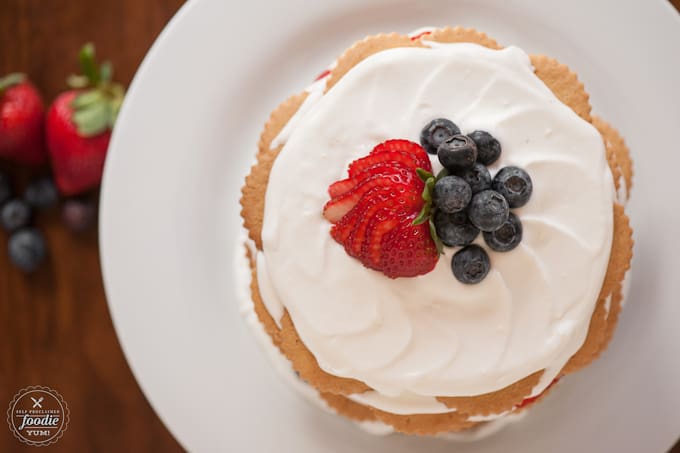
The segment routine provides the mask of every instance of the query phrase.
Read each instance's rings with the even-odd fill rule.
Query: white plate
[[[663,452],[680,435],[680,327],[680,282],[678,264],[680,221],[678,170],[680,166],[680,18],[665,0],[491,1],[344,0],[335,2],[296,0],[229,2],[222,0],[192,0],[174,18],[152,48],[132,84],[113,137],[103,183],[101,225],[102,264],[110,308],[123,349],[137,379],[156,412],[182,444],[191,451],[284,452],[452,452],[546,452]],[[275,374],[239,316],[234,294],[233,247],[240,221],[237,200],[242,179],[254,155],[256,139],[270,109],[290,94],[297,92],[345,47],[367,34],[395,30],[405,32],[423,25],[461,24],[482,29],[502,43],[519,45],[530,52],[555,56],[576,70],[591,94],[594,109],[622,130],[636,160],[635,194],[629,209],[635,229],[636,247],[632,291],[612,345],[595,365],[569,378],[522,422],[478,444],[458,444],[400,436],[375,439],[343,420],[323,413],[295,396]]]

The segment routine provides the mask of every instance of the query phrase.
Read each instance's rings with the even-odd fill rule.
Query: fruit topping
[[[432,201],[438,210],[447,213],[454,213],[463,210],[470,202],[472,195],[472,191],[469,184],[463,179],[457,176],[444,176],[435,183],[432,193]]]
[[[460,169],[455,171],[455,175],[459,176],[468,183],[473,194],[475,194],[484,190],[492,188],[491,187],[492,178],[486,166],[478,162],[477,162],[471,167]]]
[[[439,256],[436,244],[430,234],[429,225],[414,225],[413,221],[424,205],[422,196],[425,184],[416,172],[418,168],[429,173],[431,169],[429,158],[421,145],[405,140],[390,140],[376,146],[369,155],[351,163],[349,167],[349,178],[333,183],[328,189],[331,199],[324,207],[323,214],[332,223],[331,236],[344,247],[347,253],[369,268],[382,272],[390,278],[411,277],[431,271],[435,266]]]
[[[522,225],[519,219],[512,211],[505,223],[498,229],[492,232],[484,232],[483,236],[487,244],[492,250],[500,252],[506,252],[512,250],[521,242],[522,236]]]
[[[452,268],[454,276],[462,283],[469,284],[478,283],[484,279],[490,270],[490,263],[489,256],[483,248],[475,244],[471,244],[458,251],[454,256],[452,260]]]
[[[456,135],[449,138],[440,144],[437,152],[438,158],[441,164],[452,173],[458,169],[471,167],[475,163],[477,156],[477,149],[475,143],[468,137],[464,135]]]
[[[507,202],[501,194],[492,190],[485,190],[473,196],[468,209],[468,214],[471,221],[476,227],[483,231],[488,232],[494,231],[500,228],[508,218],[509,214],[509,207]]]
[[[532,193],[533,187],[532,180],[526,171],[518,167],[509,166],[503,168],[497,173],[492,182],[492,188],[503,196],[507,201],[510,208],[517,208],[523,206],[527,203]]]
[[[440,118],[433,120],[422,129],[420,137],[420,142],[423,148],[430,154],[437,154],[439,146],[444,142],[453,136],[460,134],[460,130],[454,123],[447,119]]]
[[[454,247],[463,246],[471,244],[481,231],[471,223],[466,212],[462,211],[451,214],[448,214],[438,210],[434,215],[433,219],[437,234],[445,246]]]
[[[501,151],[501,146],[497,139],[487,132],[482,130],[476,130],[469,134],[468,137],[473,140],[477,148],[477,161],[482,164],[487,166],[492,164],[500,157]]]

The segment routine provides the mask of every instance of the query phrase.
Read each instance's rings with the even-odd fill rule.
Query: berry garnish
[[[454,123],[447,119],[440,118],[433,120],[425,126],[421,132],[420,141],[423,148],[430,154],[437,154],[440,145],[451,137],[460,134],[460,130]]]
[[[477,130],[467,135],[473,140],[477,148],[477,161],[484,165],[489,165],[495,162],[500,157],[501,151],[501,145],[492,135],[485,131],[481,130]]]
[[[467,246],[456,253],[452,260],[452,268],[454,276],[462,283],[469,284],[473,284],[478,283],[484,279],[490,270],[490,261],[487,253],[478,245],[473,244]]]
[[[37,230],[33,228],[24,228],[12,234],[9,239],[8,244],[8,249],[10,260],[16,267],[25,272],[32,272],[36,270],[44,260],[47,252],[46,243],[41,233]]]
[[[96,217],[96,210],[93,203],[76,199],[72,199],[65,202],[62,208],[62,221],[72,232],[80,233],[85,231],[93,224]]]
[[[4,203],[11,198],[12,192],[9,180],[6,174],[0,171],[0,206]]]
[[[44,106],[40,94],[23,73],[14,73],[0,78],[0,157],[9,159],[24,164],[40,164],[48,160],[43,137],[44,119]]]
[[[413,277],[430,272],[436,265],[439,253],[430,235],[429,226],[425,224],[412,225],[413,217],[406,217],[400,224],[385,235],[381,245],[383,250],[380,259],[380,265],[384,274],[391,278],[404,277]]]
[[[80,61],[83,74],[69,77],[68,84],[72,89],[59,95],[49,109],[46,122],[46,138],[57,187],[65,195],[78,194],[98,186],[101,180],[104,162],[112,130],[124,97],[124,87],[112,81],[113,70],[110,62],[105,62],[100,65],[96,65],[94,45],[86,44],[80,52]]]
[[[485,190],[473,196],[468,209],[468,215],[472,223],[478,228],[483,231],[489,232],[494,231],[501,227],[507,221],[509,214],[509,207],[507,202],[501,194],[492,190]]]
[[[447,176],[440,179],[435,183],[432,195],[434,205],[440,210],[446,213],[454,213],[463,210],[469,203],[471,199],[472,193],[470,186],[465,180],[457,176]]]
[[[23,198],[33,207],[39,209],[45,209],[54,206],[58,200],[58,192],[52,179],[48,178],[43,178],[30,183],[27,187]]]
[[[486,166],[478,162],[477,162],[471,167],[456,170],[455,174],[460,177],[468,183],[473,194],[492,188],[491,187],[492,178]]]
[[[442,142],[439,147],[437,153],[440,163],[451,172],[455,172],[457,169],[470,167],[475,163],[477,156],[477,149],[475,144],[468,136],[458,134],[451,137]]]
[[[492,182],[492,189],[501,194],[507,201],[510,208],[517,208],[523,206],[527,203],[532,193],[533,187],[531,178],[526,171],[520,168],[512,166],[508,166],[503,168],[497,173]]]
[[[478,235],[480,230],[469,221],[466,211],[462,211],[451,214],[448,214],[438,210],[434,215],[433,221],[435,226],[437,234],[445,246],[453,247],[469,245]]]
[[[13,199],[3,205],[0,211],[0,220],[4,229],[8,232],[12,232],[29,225],[32,215],[31,207],[23,200],[19,199]]]
[[[324,207],[324,216],[332,223],[331,236],[344,247],[347,253],[362,262],[366,267],[380,271],[391,278],[410,277],[426,273],[433,269],[439,257],[437,246],[430,234],[430,226],[425,224],[413,225],[414,220],[425,203],[423,196],[425,184],[419,172],[430,173],[431,167],[429,159],[424,149],[415,143],[404,140],[390,140],[376,146],[369,155],[349,164],[349,178],[332,184],[329,188],[331,199]]]
[[[522,225],[519,219],[512,211],[505,223],[498,229],[492,232],[484,232],[483,235],[486,243],[492,250],[500,252],[506,252],[512,250],[521,242],[522,236]]]
[[[410,187],[413,179],[418,179],[414,169],[409,169],[395,165],[388,170],[384,169],[381,173],[369,177],[365,179],[352,189],[330,200],[324,207],[323,214],[327,219],[333,223],[337,222],[355,206],[364,195],[374,188],[381,186],[388,185],[395,187],[395,191],[400,190],[403,186]]]

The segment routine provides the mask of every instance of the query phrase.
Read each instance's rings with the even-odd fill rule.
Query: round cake
[[[608,345],[621,310],[632,253],[632,232],[624,209],[632,186],[632,164],[624,142],[614,128],[591,114],[589,96],[573,71],[550,57],[528,54],[518,47],[502,47],[482,33],[468,28],[421,29],[409,35],[386,34],[368,37],[349,48],[302,93],[291,97],[273,111],[260,138],[257,160],[246,180],[241,200],[251,278],[249,302],[267,342],[297,374],[295,383],[323,400],[323,405],[339,414],[383,432],[429,435],[466,431],[476,433],[514,418],[548,393],[561,378],[590,364]]]

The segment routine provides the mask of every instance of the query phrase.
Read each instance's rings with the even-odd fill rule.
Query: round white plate
[[[184,447],[192,451],[285,452],[546,452],[663,452],[680,436],[680,298],[677,257],[680,250],[680,210],[677,205],[680,158],[680,17],[665,0],[624,1],[442,0],[247,1],[191,0],[169,24],[148,55],[131,86],[111,143],[103,184],[101,223],[102,266],[110,308],[119,338],[135,376],[156,412]],[[570,377],[523,421],[480,443],[460,444],[401,436],[371,437],[340,418],[325,414],[296,396],[277,376],[241,319],[236,302],[233,257],[240,221],[237,201],[242,180],[254,156],[258,134],[270,110],[290,94],[298,92],[345,47],[367,34],[445,24],[473,26],[506,44],[557,57],[577,71],[592,96],[593,109],[624,132],[636,162],[635,192],[630,208],[636,242],[632,291],[611,348],[591,368]]]

